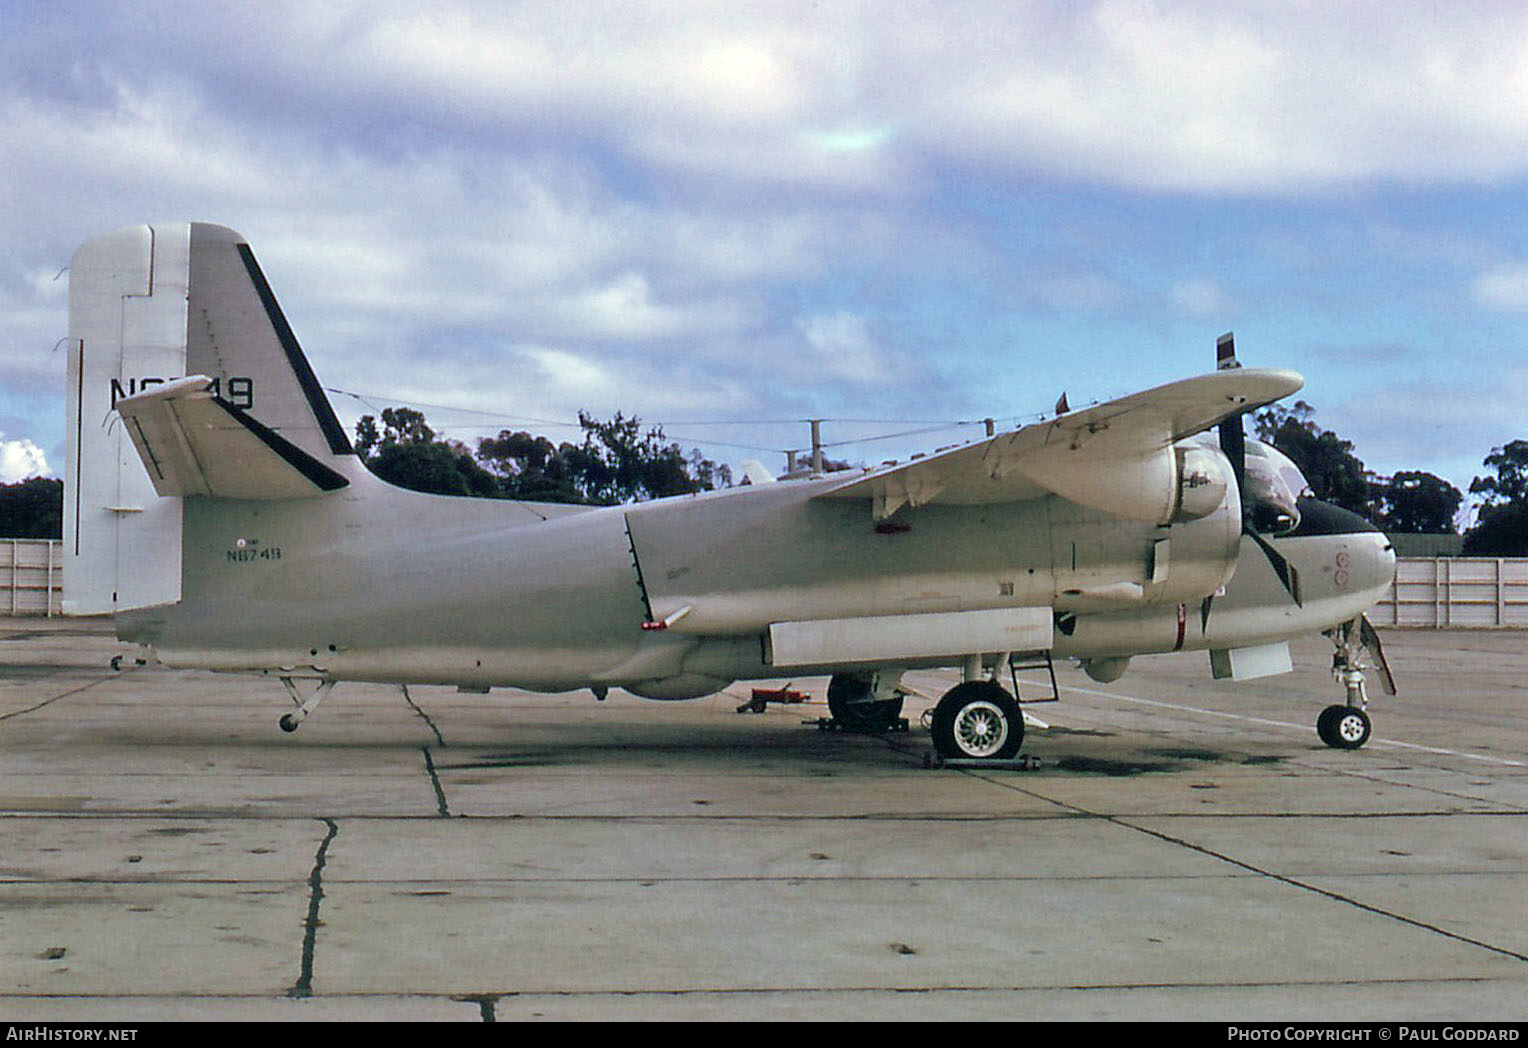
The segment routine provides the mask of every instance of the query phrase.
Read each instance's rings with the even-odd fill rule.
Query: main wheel
[[[1023,720],[1018,704],[1001,686],[989,681],[968,681],[954,687],[941,698],[933,713],[931,731],[935,748],[945,759],[1008,760],[1016,756],[1022,743],[1024,731]]]
[[[830,680],[827,692],[828,709],[834,721],[847,730],[868,733],[876,733],[891,730],[897,723],[902,713],[903,699],[900,695],[892,699],[873,700],[873,678],[867,674],[836,674]]]
[[[1325,709],[1318,718],[1317,725],[1318,735],[1326,745],[1335,748],[1355,750],[1363,746],[1370,738],[1372,727],[1371,720],[1363,710],[1357,707],[1342,705],[1333,705]]]

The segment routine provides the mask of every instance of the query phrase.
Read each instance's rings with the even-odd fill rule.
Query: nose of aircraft
[[[1347,563],[1338,567],[1337,571],[1345,571],[1344,588],[1354,591],[1372,593],[1376,600],[1394,581],[1396,560],[1393,547],[1387,536],[1368,520],[1346,509],[1315,499],[1302,499],[1299,504],[1301,522],[1293,534],[1297,536],[1322,536],[1341,537],[1344,542]]]
[[[1355,546],[1354,558],[1355,563],[1354,578],[1355,588],[1373,591],[1376,599],[1393,583],[1396,571],[1396,558],[1393,546],[1385,534],[1375,531],[1354,536]]]

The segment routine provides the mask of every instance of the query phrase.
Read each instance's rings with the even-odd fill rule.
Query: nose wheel
[[[1364,710],[1355,706],[1333,705],[1326,708],[1317,719],[1317,734],[1325,744],[1334,748],[1354,750],[1362,747],[1369,739],[1372,728],[1370,718]]]

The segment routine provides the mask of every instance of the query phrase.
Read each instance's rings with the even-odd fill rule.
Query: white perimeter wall
[[[19,615],[54,615],[60,613],[62,594],[62,549],[59,540],[23,539],[0,539],[0,614]]]
[[[1528,558],[1399,558],[1396,581],[1387,594],[1368,615],[1376,626],[1436,628],[1528,628]]]

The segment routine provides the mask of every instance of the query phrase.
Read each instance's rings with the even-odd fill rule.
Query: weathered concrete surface
[[[342,685],[295,736],[275,727],[286,700],[277,682],[150,669],[111,673],[107,661],[122,650],[101,623],[0,619],[0,1015],[7,1019],[599,1019],[634,1018],[1420,1020],[1520,1020],[1528,993],[1528,818],[1527,640],[1515,633],[1385,633],[1403,696],[1375,696],[1376,739],[1357,754],[1325,749],[1310,724],[1338,695],[1320,638],[1297,648],[1297,673],[1235,686],[1211,680],[1203,655],[1143,660],[1113,686],[1061,666],[1062,704],[1031,707],[1052,728],[1029,735],[1033,770],[925,770],[920,700],[909,701],[912,731],[874,739],[816,729],[823,704],[735,713],[748,691],[672,705],[630,699]],[[935,696],[951,678],[918,673],[910,681]]]

